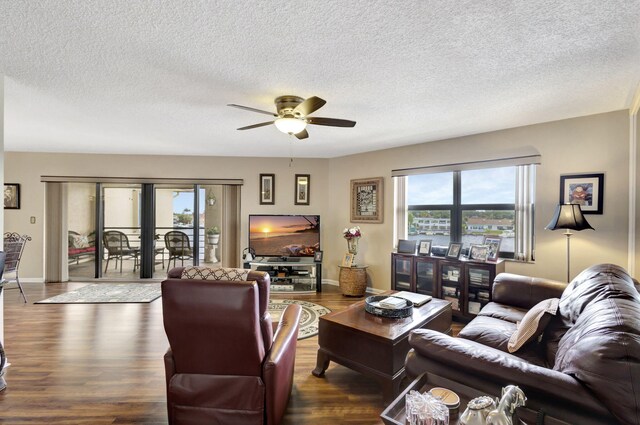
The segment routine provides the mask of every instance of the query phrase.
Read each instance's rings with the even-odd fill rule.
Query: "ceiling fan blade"
[[[294,114],[298,113],[305,117],[310,114],[319,109],[326,104],[326,101],[316,96],[313,96],[300,103],[293,111]]]
[[[274,123],[274,121],[268,121],[270,122],[265,122],[257,124],[247,126],[236,129],[238,130],[244,130],[256,128],[269,125]]]
[[[272,112],[265,111],[254,108],[244,106],[235,104],[227,104],[227,106],[233,107],[250,111],[269,115],[276,117],[278,116],[278,115]]]
[[[326,126],[347,127],[354,127],[357,122],[348,120],[331,118],[311,117],[307,117],[306,119],[309,124],[322,125]]]
[[[295,138],[296,137],[300,140],[305,139],[309,137],[309,135],[306,129],[300,132],[295,134]]]

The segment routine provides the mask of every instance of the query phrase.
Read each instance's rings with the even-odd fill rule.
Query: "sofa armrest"
[[[300,305],[289,305],[282,315],[275,333],[272,347],[265,360],[263,367],[263,377],[266,389],[266,402],[267,424],[276,424],[280,423],[287,407],[292,388],[297,339],[301,309]]]
[[[500,273],[495,277],[492,292],[492,301],[517,307],[529,309],[541,301],[551,298],[560,298],[567,284],[565,283],[548,279],[531,277],[508,273]]]
[[[592,393],[571,376],[557,371],[529,363],[515,356],[475,342],[461,338],[455,338],[435,331],[421,329],[411,332],[409,339],[409,343],[416,353],[410,352],[408,358],[416,354],[444,367],[441,369],[416,371],[409,367],[413,375],[426,372],[440,373],[446,368],[452,368],[465,375],[472,376],[475,380],[496,382],[502,385],[511,384],[521,386],[526,394],[533,393],[551,395],[544,399],[553,400],[554,404],[563,405],[568,403],[593,412],[598,415],[608,415],[606,408],[596,400]]]

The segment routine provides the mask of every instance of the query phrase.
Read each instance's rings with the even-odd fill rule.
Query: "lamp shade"
[[[279,118],[274,121],[275,125],[281,132],[289,134],[296,134],[302,131],[306,128],[307,123],[304,119],[290,118],[287,117],[283,118]]]
[[[579,231],[588,229],[596,230],[586,221],[579,204],[561,204],[556,207],[553,217],[550,222],[545,228],[549,230],[566,229]]]

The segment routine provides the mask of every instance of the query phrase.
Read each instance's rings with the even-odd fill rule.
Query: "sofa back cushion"
[[[562,323],[569,328],[558,343],[554,369],[573,376],[592,391],[622,423],[640,424],[640,295],[636,289],[633,281],[622,267],[609,264],[603,264],[588,268],[574,279],[566,289],[560,301],[559,311]]]

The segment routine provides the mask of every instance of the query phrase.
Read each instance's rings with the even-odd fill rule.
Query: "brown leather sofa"
[[[438,375],[493,395],[499,395],[501,387],[511,383],[520,386],[528,397],[527,406],[544,411],[549,415],[576,425],[601,424],[640,424],[640,297],[636,282],[620,267],[608,263],[587,268],[569,284],[504,273],[496,276],[491,300],[456,338],[429,330],[414,331],[409,339],[412,350],[407,354],[406,369],[409,377],[414,378],[423,373]],[[540,341],[535,340],[512,354],[507,353],[507,343],[517,324],[532,306],[547,298],[560,298],[558,311],[547,326]]]
[[[192,424],[260,424],[275,425],[281,422],[287,406],[292,387],[299,317],[301,313],[300,306],[292,305],[285,310],[274,334],[268,309],[270,279],[268,273],[250,272],[245,281],[181,279],[183,268],[179,267],[169,271],[167,280],[162,282],[162,294],[164,325],[170,346],[165,356],[165,365],[169,424],[177,425]]]

